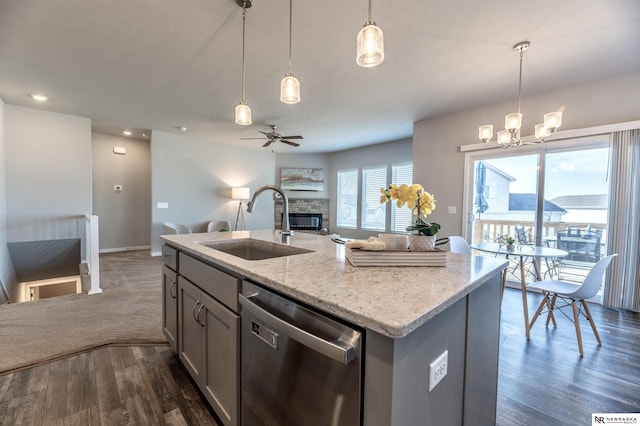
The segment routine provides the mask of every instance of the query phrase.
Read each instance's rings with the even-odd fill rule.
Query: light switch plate
[[[457,210],[456,206],[448,206],[448,213],[451,214],[456,214]]]
[[[168,202],[157,202],[156,208],[157,207],[159,209],[164,209],[168,208]]]

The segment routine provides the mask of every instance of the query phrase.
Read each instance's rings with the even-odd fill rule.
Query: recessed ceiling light
[[[132,132],[128,130],[124,130],[122,133],[127,136],[131,136],[132,134]]]
[[[147,134],[146,133],[142,133],[142,137],[145,138],[147,137]]]
[[[187,131],[187,127],[183,126],[176,126],[175,128],[183,132],[186,132]]]
[[[35,100],[43,102],[48,100],[48,97],[42,94],[34,94],[36,93],[29,95]]]

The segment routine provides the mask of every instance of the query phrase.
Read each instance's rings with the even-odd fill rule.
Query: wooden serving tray
[[[345,258],[354,266],[414,266],[418,267],[433,266],[446,266],[446,251],[437,248],[431,251],[368,251],[355,248],[355,249],[345,247]]]

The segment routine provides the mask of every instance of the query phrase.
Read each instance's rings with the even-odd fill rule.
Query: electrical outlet
[[[429,392],[431,392],[440,381],[447,375],[448,359],[448,350],[445,350],[438,358],[430,363],[429,368]]]

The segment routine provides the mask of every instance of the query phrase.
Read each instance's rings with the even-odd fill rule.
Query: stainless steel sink
[[[314,252],[310,250],[249,238],[242,239],[217,241],[208,241],[198,242],[198,244],[217,250],[248,260],[261,260]]]

